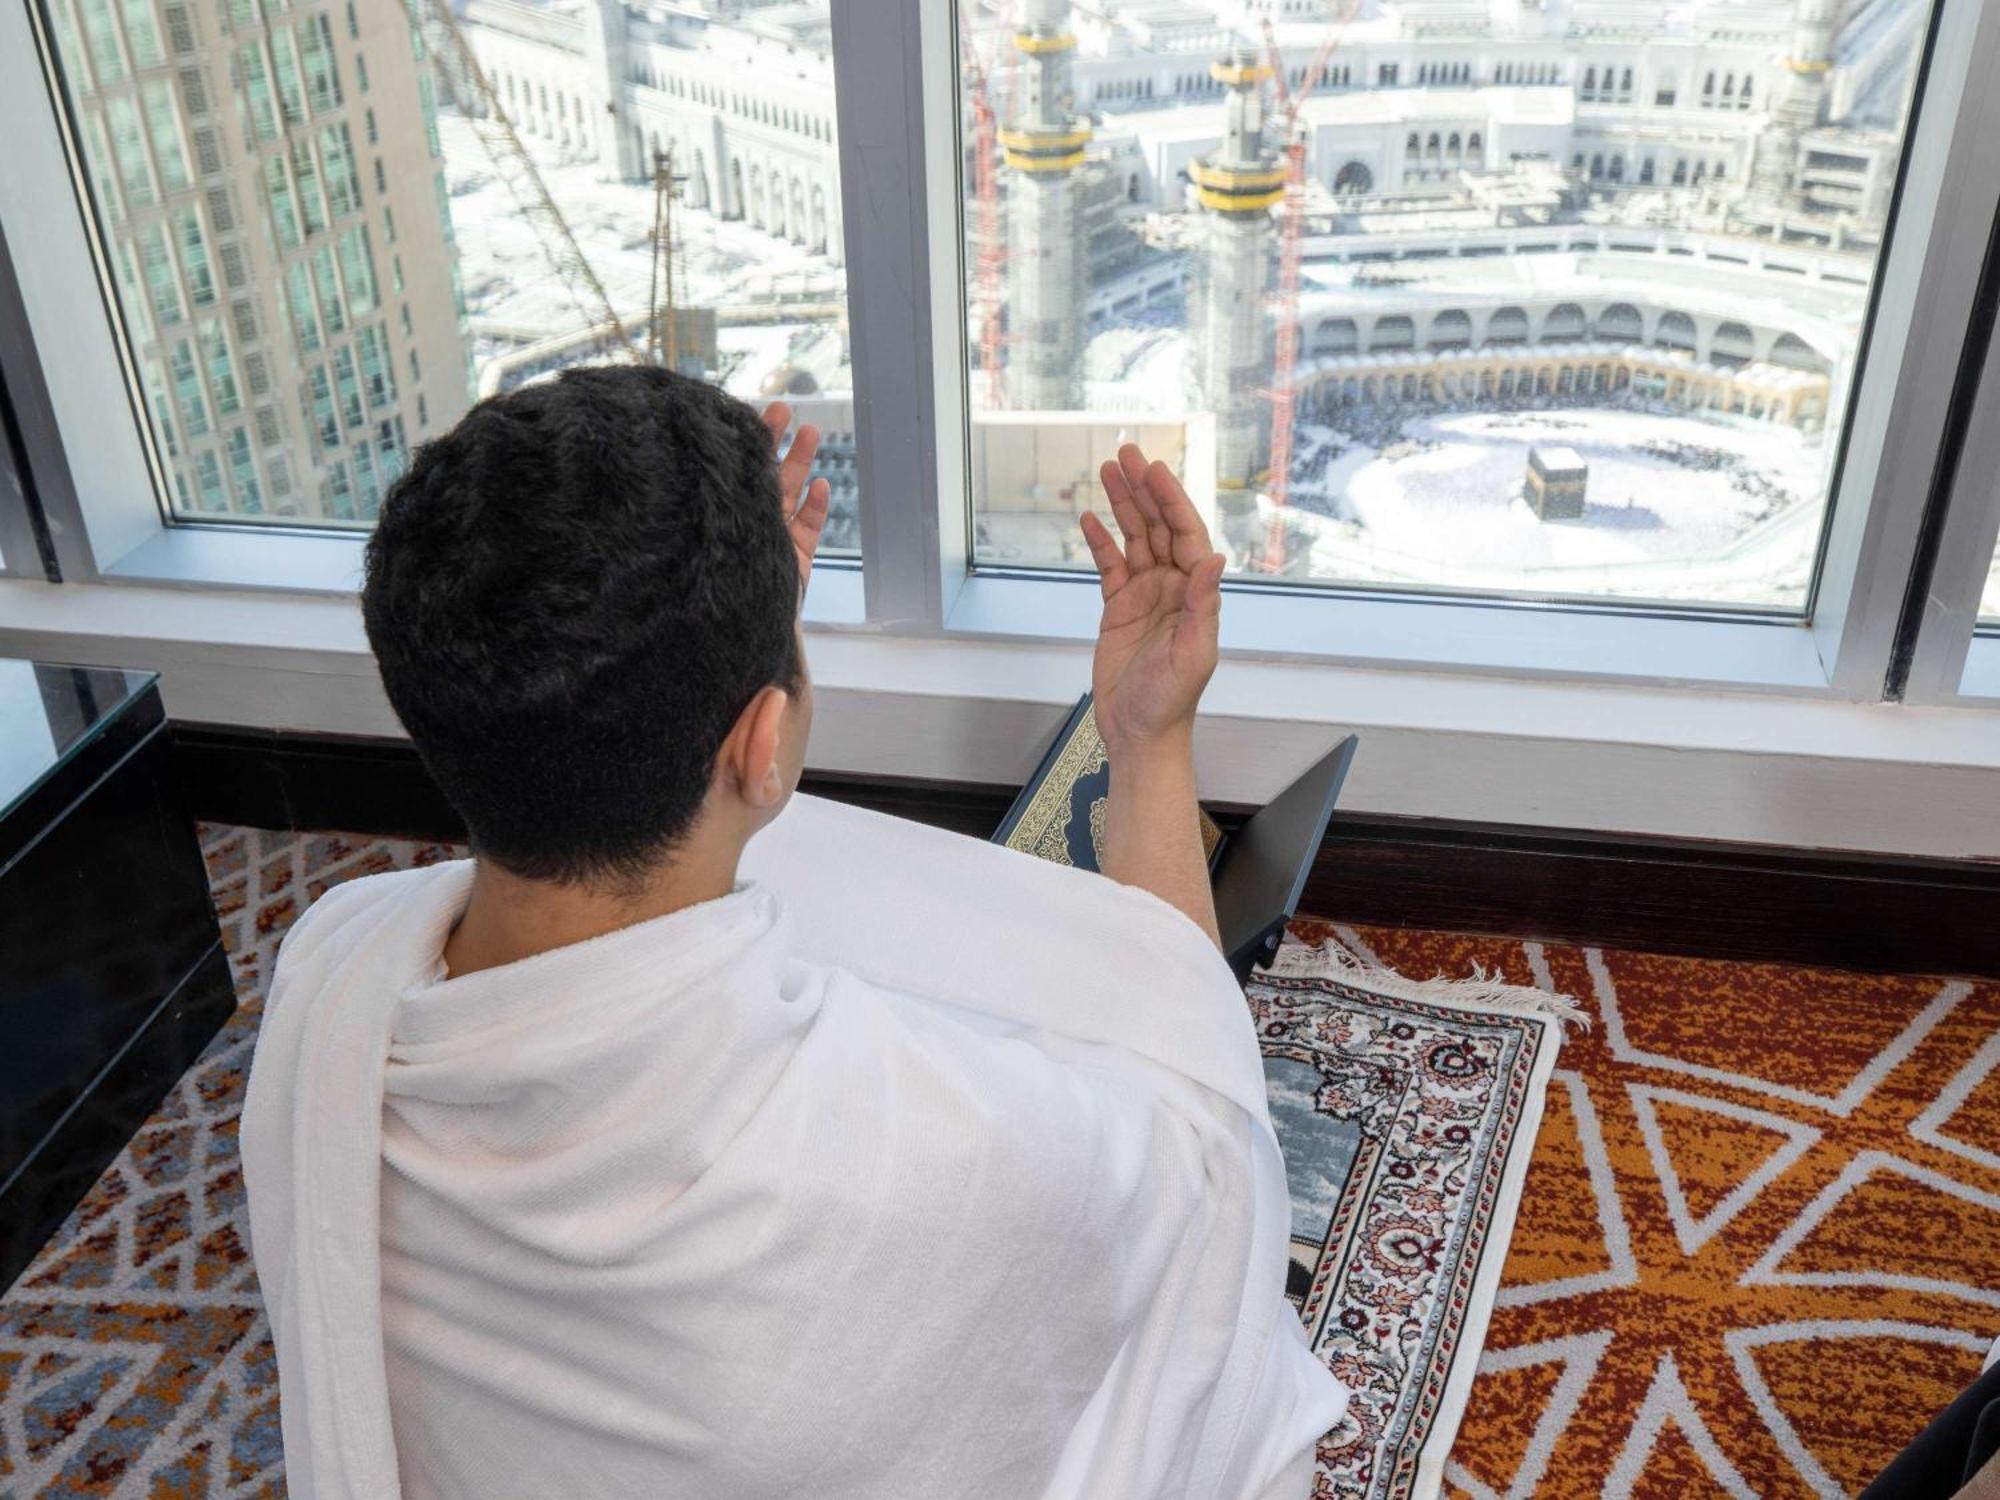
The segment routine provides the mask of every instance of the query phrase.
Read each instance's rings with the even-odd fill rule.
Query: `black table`
[[[0,659],[0,1290],[11,1283],[232,1012],[235,1000],[198,842],[173,779],[165,718],[154,674]]]

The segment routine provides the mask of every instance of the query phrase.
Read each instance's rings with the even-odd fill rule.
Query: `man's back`
[[[514,965],[438,982],[424,941],[385,944],[367,909],[387,902],[403,930],[438,932],[463,897],[465,866],[388,877],[332,917],[402,957],[373,978],[400,987],[382,1110],[381,1322],[397,1461],[408,1496],[772,1495],[806,1481],[816,1496],[1180,1495],[1219,1467],[1261,1486],[1277,1471],[1269,1454],[1231,1458],[1243,1422],[1293,1456],[1339,1413],[1339,1391],[1308,1356],[1272,1283],[1253,1307],[1260,1200],[1245,1112],[1189,1076],[1105,1040],[1051,1031],[984,1009],[991,995],[962,988],[963,1005],[889,988],[798,951],[785,906],[821,908],[798,927],[857,926],[789,877]],[[880,843],[904,840],[902,825],[803,800],[771,832],[787,867],[814,842],[849,852],[841,887],[884,881]],[[955,887],[967,873],[937,866],[937,847],[968,856],[995,901],[994,869],[1043,876],[1030,861],[918,829],[931,879]],[[321,951],[344,941],[339,930],[307,935]]]

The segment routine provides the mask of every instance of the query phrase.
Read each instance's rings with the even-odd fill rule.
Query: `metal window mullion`
[[[1979,615],[1982,596],[2000,541],[2000,337],[1989,327],[1974,387],[1961,395],[1969,404],[1960,445],[1934,503],[1944,507],[1929,576],[1922,583],[1916,638],[1900,693],[1905,702],[1947,703],[1961,693],[1965,669]],[[2000,275],[2000,219],[1995,219],[1987,269],[1989,279]]]
[[[2000,155],[1989,148],[2000,127],[2000,93],[1986,85],[2000,66],[2000,8],[1938,0],[1933,39],[1925,61],[1887,253],[1877,271],[1880,287],[1852,403],[1852,416],[1811,626],[1834,694],[1859,702],[1881,699],[1896,646],[1900,614],[1919,549],[1926,507],[1959,378],[1967,331],[2000,193]]]
[[[946,582],[937,480],[941,414],[956,441],[956,414],[938,411],[931,297],[933,248],[925,142],[925,58],[935,47],[939,9],[920,0],[872,0],[867,4],[834,4],[831,13],[856,438],[861,485],[860,524],[866,617],[873,628],[930,633],[940,628]]]
[[[68,485],[69,481],[39,365],[36,361],[25,312],[9,254],[4,226],[0,226],[0,576],[53,579],[62,576],[41,499],[46,490]]]

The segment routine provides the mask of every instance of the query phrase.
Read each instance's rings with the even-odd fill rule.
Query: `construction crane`
[[[1295,380],[1299,345],[1299,291],[1305,211],[1307,146],[1298,126],[1302,108],[1322,80],[1327,63],[1357,8],[1356,0],[1345,0],[1343,13],[1316,50],[1295,92],[1289,85],[1274,26],[1267,18],[1262,29],[1277,103],[1276,114],[1284,145],[1284,194],[1280,207],[1278,280],[1274,301],[1275,337],[1272,389],[1273,406],[1267,491],[1272,510],[1263,568],[1269,572],[1281,572],[1286,563],[1286,522],[1296,406]]]
[[[979,59],[969,29],[961,31],[964,80],[974,122],[975,233],[978,247],[974,262],[975,303],[978,309],[980,362],[985,376],[988,407],[998,410],[1006,405],[1001,369],[1003,336],[1002,323],[1005,247],[1001,224],[998,173],[997,117],[990,96],[988,73]]]
[[[450,0],[407,0],[412,24],[436,64],[435,71],[456,109],[468,122],[568,296],[589,327],[603,329],[614,354],[640,362],[645,356],[633,343],[606,290],[583,253],[450,9]]]
[[[680,293],[673,218],[673,209],[683,177],[674,172],[671,146],[666,151],[654,150],[654,225],[651,237],[651,277],[647,339],[647,356],[650,362],[678,372],[681,367]]]

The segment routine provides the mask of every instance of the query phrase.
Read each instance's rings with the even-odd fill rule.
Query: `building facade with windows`
[[[432,79],[398,0],[50,0],[56,43],[82,135],[81,147],[173,507],[190,513],[366,521],[425,433],[449,424],[468,404],[469,370],[433,116]]]
[[[829,28],[822,10],[794,4],[723,3],[700,9],[590,0],[569,8],[544,7],[519,0],[471,0],[462,25],[489,83],[517,131],[602,166],[607,176],[634,179],[651,175],[656,154],[671,150],[682,199],[691,208],[746,222],[839,264],[844,256]]]

